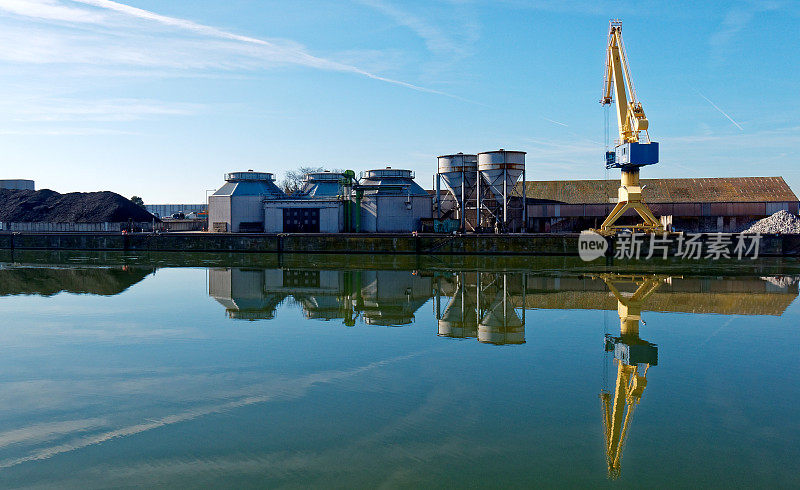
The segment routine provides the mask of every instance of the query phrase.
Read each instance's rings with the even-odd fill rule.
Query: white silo
[[[491,225],[491,220],[495,222],[498,228],[504,231],[508,228],[510,218],[509,213],[510,200],[512,192],[520,177],[523,178],[523,203],[522,207],[523,223],[522,228],[525,228],[526,217],[525,194],[525,152],[500,150],[496,151],[477,153],[479,179],[477,184],[479,223]],[[482,220],[480,215],[484,215]]]
[[[474,201],[477,178],[477,155],[471,154],[458,153],[458,154],[438,156],[438,166],[437,183],[442,182],[447,190],[452,194],[455,200],[457,216],[460,222],[460,229],[465,232],[467,225],[467,211],[470,206],[470,201]],[[439,209],[439,214],[441,217],[441,199],[439,195],[439,188],[437,184],[437,202]]]

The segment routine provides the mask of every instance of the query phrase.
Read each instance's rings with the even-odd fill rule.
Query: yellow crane
[[[639,167],[658,163],[658,143],[650,140],[648,131],[649,123],[635,90],[621,33],[622,23],[618,20],[612,20],[609,27],[604,88],[601,104],[609,105],[616,101],[619,138],[613,151],[606,151],[606,168],[621,168],[621,185],[618,192],[618,202],[601,226],[599,232],[603,234],[613,234],[617,229],[626,228],[648,232],[663,232],[664,228],[642,199],[642,188],[639,181]],[[630,209],[634,209],[645,222],[636,225],[620,226],[614,224]],[[644,132],[644,139],[639,135]]]
[[[650,366],[657,365],[658,353],[656,345],[641,339],[639,335],[639,324],[644,303],[659,287],[668,278],[661,276],[603,274],[599,276],[605,283],[618,302],[618,313],[620,321],[620,336],[616,337],[606,334],[605,349],[609,352],[614,351],[614,360],[618,368],[614,395],[605,389],[600,392],[603,415],[606,456],[609,478],[615,479],[620,476],[623,449],[629,432],[636,406],[640,403],[643,392],[647,384],[646,374]],[[638,287],[633,294],[621,293],[619,286],[626,283]]]

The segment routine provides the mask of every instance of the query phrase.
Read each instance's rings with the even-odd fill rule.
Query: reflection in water
[[[455,338],[476,338],[481,342],[495,344],[521,344],[525,342],[524,315],[526,274],[496,273],[461,273],[436,278],[436,289],[432,277],[420,275],[417,271],[388,271],[384,270],[350,271],[214,268],[209,270],[209,294],[225,307],[229,318],[253,320],[274,318],[278,306],[287,300],[300,307],[308,319],[328,320],[341,319],[346,326],[354,326],[358,317],[366,325],[389,326],[401,326],[413,323],[417,312],[430,298],[435,298],[440,335]],[[448,298],[443,314],[441,310],[442,294]]]
[[[783,315],[799,292],[794,276],[709,277],[509,270],[498,267],[421,267],[404,258],[392,263],[349,265],[296,259],[272,264],[208,269],[208,298],[202,288],[204,270],[167,271],[119,298],[0,298],[12,307],[2,340],[5,378],[0,405],[5,414],[0,429],[0,486],[21,486],[25,478],[50,472],[58,478],[79,466],[85,479],[119,463],[121,478],[131,479],[127,461],[134,452],[148,457],[131,460],[146,473],[187,463],[186,481],[218,483],[242,474],[215,463],[224,459],[264,479],[261,486],[287,486],[304,478],[342,476],[342,486],[379,486],[375,468],[412,472],[423,477],[399,482],[422,487],[435,478],[462,486],[477,481],[530,487],[547,474],[568,474],[569,484],[586,486],[622,476],[634,486],[666,467],[685,465],[691,482],[706,483],[713,472],[735,482],[754,454],[797,456],[791,424],[797,394],[792,373],[777,379],[764,369],[771,363],[782,367],[795,356],[794,311],[782,318],[734,319],[723,315]],[[53,295],[62,292],[117,295],[153,272],[154,266],[38,266],[0,263],[0,295]],[[600,353],[597,310],[616,311],[621,323],[605,336],[604,361],[617,375],[601,388],[602,426],[592,381],[601,372],[591,352]],[[691,396],[684,380],[713,363],[712,397]],[[227,317],[283,326],[279,329],[228,328]],[[730,324],[764,328],[729,328],[711,343],[687,342],[687,335],[703,338]],[[691,469],[687,460],[702,450],[712,457]],[[415,327],[388,332],[364,325],[402,326],[417,322]],[[675,393],[668,411],[654,405],[667,393]],[[682,315],[659,315],[642,322],[642,311],[689,313]],[[750,430],[761,437],[742,445],[738,435]],[[505,413],[530,413],[530,417],[496,417],[500,406]],[[662,466],[636,462],[657,456],[664,458]],[[670,440],[663,435],[677,426],[686,431]],[[475,343],[516,344],[507,348],[484,347]],[[169,298],[141,309],[142,300]],[[214,476],[197,481],[198,468]],[[626,475],[621,474],[623,450],[626,454]],[[770,471],[790,466],[778,460]],[[730,466],[718,461],[730,452]],[[280,467],[282,454],[292,460]],[[743,388],[754,396],[740,397]]]
[[[742,277],[725,279],[704,277],[670,277],[665,275],[577,274],[533,274],[525,272],[452,271],[423,275],[417,271],[399,270],[354,270],[350,271],[216,268],[209,271],[209,293],[226,308],[229,318],[272,319],[278,306],[287,299],[300,307],[308,319],[342,320],[345,325],[354,326],[359,316],[366,325],[401,326],[413,323],[418,310],[432,297],[439,336],[457,339],[476,338],[479,342],[497,345],[525,343],[526,309],[584,309],[617,310],[620,322],[619,336],[605,334],[605,349],[618,367],[614,393],[604,387],[600,395],[603,414],[606,459],[609,478],[620,477],[623,450],[631,428],[634,413],[646,387],[648,369],[658,363],[657,345],[639,337],[642,310],[670,312],[711,313],[730,315],[782,315],[798,294],[798,283],[791,277]]]
[[[497,345],[525,343],[525,297],[527,273],[489,272],[459,272],[448,278],[437,278],[438,290],[440,294],[436,294],[436,315],[438,322],[438,332],[440,336],[454,338],[477,338],[478,341]],[[442,312],[441,295],[448,299]]]
[[[86,267],[54,266],[28,266],[13,264],[0,264],[0,296],[19,295],[30,295],[51,296],[62,292],[111,296],[121,293],[133,285],[141,281],[150,274],[155,272],[155,267],[135,266]]]
[[[605,274],[600,276],[618,302],[618,314],[620,321],[620,336],[606,335],[605,350],[614,353],[614,361],[618,367],[614,396],[605,388],[601,391],[600,398],[602,403],[607,465],[609,477],[615,479],[620,476],[622,453],[632,422],[635,408],[640,403],[643,392],[647,384],[646,374],[650,366],[657,365],[658,355],[657,346],[638,337],[642,310],[647,300],[667,278],[656,276],[644,276]],[[625,291],[624,286],[632,286],[636,289],[631,293]]]
[[[277,307],[288,299],[301,308],[308,319],[328,320],[341,319],[345,325],[353,326],[358,316],[367,325],[396,326],[411,324],[418,309],[433,296],[431,277],[418,277],[413,271],[350,271],[214,268],[209,270],[209,294],[225,307],[229,318],[253,320],[274,318]]]

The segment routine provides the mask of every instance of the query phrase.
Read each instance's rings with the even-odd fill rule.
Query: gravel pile
[[[61,194],[47,189],[37,191],[0,189],[0,222],[40,222],[63,223],[124,223],[129,221],[138,222],[151,222],[154,218],[149,212],[119,194],[107,191],[101,192]]]
[[[753,234],[757,233],[764,234],[800,234],[800,218],[784,210],[781,210],[770,216],[756,222],[742,233]]]

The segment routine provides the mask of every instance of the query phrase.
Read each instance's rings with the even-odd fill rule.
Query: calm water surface
[[[6,487],[235,486],[282,487],[641,486],[791,487],[800,485],[800,360],[798,285],[800,269],[796,263],[757,263],[684,270],[679,267],[591,269],[566,259],[421,259],[410,257],[260,257],[52,254],[0,257],[0,485]]]

